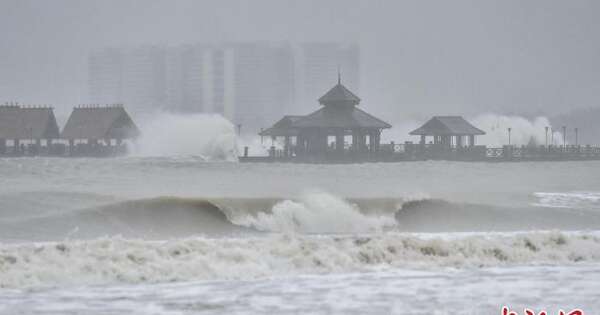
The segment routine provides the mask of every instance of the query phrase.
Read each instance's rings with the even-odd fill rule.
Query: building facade
[[[295,46],[287,42],[238,42],[234,43],[181,45],[168,47],[144,46],[132,49],[107,49],[91,54],[89,60],[89,70],[90,102],[95,103],[125,103],[134,116],[161,110],[185,113],[218,113],[241,127],[243,133],[255,133],[262,128],[270,125],[285,113],[305,113],[336,77],[340,67],[348,86],[354,90],[359,90],[359,57],[358,46],[329,43],[307,43]]]

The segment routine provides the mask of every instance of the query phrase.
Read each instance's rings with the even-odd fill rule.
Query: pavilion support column
[[[20,155],[20,140],[18,139],[14,139],[13,142],[13,149],[14,147],[13,153],[18,155],[19,153]]]
[[[290,136],[285,136],[284,145],[284,155],[285,157],[289,157],[291,155]]]
[[[335,137],[336,135],[336,152],[340,153],[341,155],[344,151],[344,132],[342,129],[341,131],[337,131]]]
[[[367,150],[366,139],[366,135],[363,131],[359,131],[359,135],[358,133],[359,139],[359,150],[361,151],[365,151]]]
[[[425,145],[426,143],[426,137],[425,135],[421,135],[420,138],[420,143],[421,145]]]
[[[305,139],[303,135],[302,134],[298,134],[296,138],[296,143],[295,152],[297,156],[300,156],[304,154],[305,146]]]
[[[68,141],[69,145],[69,155],[72,156],[74,155],[75,145],[75,141],[73,139],[69,139]]]
[[[372,143],[371,143],[374,149],[373,150],[374,152],[378,152],[380,147],[381,139],[381,130],[379,129],[374,132],[374,139],[370,139],[372,140]]]
[[[457,148],[461,148],[463,145],[463,136],[459,135],[457,135],[456,138],[456,146]]]
[[[469,146],[472,147],[476,145],[475,139],[475,135],[470,135],[469,138]]]

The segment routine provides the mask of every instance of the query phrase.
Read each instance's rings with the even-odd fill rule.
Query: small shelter
[[[122,105],[110,105],[105,107],[97,106],[82,106],[74,108],[62,132],[62,138],[68,140],[71,151],[72,153],[76,141],[84,142],[89,146],[99,147],[101,140],[105,146],[111,147],[114,141],[118,147],[121,145],[123,140],[135,138],[139,135],[139,130],[131,118]]]
[[[391,125],[373,116],[358,108],[361,99],[341,84],[341,80],[338,76],[338,83],[319,99],[322,108],[305,116],[286,116],[271,127],[261,132],[260,136],[270,136],[274,139],[282,136],[285,140],[284,154],[288,156],[293,154],[298,155],[307,155],[311,156],[332,153],[343,154],[346,150],[346,136],[352,137],[348,143],[350,152],[373,152],[379,150],[381,130],[391,128]],[[295,138],[295,145],[292,150],[292,138]],[[329,144],[330,137],[335,140]]]
[[[485,132],[477,128],[460,116],[435,116],[419,128],[411,132],[410,135],[417,135],[421,136],[420,143],[424,145],[426,142],[426,136],[433,136],[433,143],[450,146],[462,147],[467,145],[466,138],[468,138],[468,146],[476,146],[476,135],[485,135]]]
[[[59,139],[59,128],[52,107],[42,106],[30,106],[4,105],[0,107],[0,154],[7,153],[7,141],[12,141],[13,149],[13,154],[24,154],[24,146],[22,142],[27,141],[30,146],[30,153],[34,154],[38,152],[44,139],[47,148],[51,147],[53,139]]]

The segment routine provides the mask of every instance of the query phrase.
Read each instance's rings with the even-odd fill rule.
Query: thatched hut
[[[49,152],[54,140],[59,138],[59,130],[52,107],[38,106],[0,105],[0,154],[5,154],[9,152],[15,155],[29,154],[34,155],[40,153],[41,149],[45,149]],[[9,141],[11,142],[12,149],[9,150]],[[24,146],[27,142],[27,147]]]
[[[82,106],[74,108],[61,134],[62,138],[68,140],[71,154],[88,155],[103,155],[117,152],[122,149],[122,144],[123,140],[136,138],[139,134],[139,130],[122,105],[112,105],[103,107],[99,106]]]

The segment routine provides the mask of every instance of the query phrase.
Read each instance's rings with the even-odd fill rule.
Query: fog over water
[[[135,142],[127,142],[127,155],[112,158],[0,156],[0,314],[310,314],[500,314],[504,304],[520,313],[525,307],[558,315],[558,311],[579,308],[594,315],[600,307],[600,161],[470,162],[421,160],[388,163],[319,164],[281,163],[241,163],[238,157],[247,146],[251,155],[266,154],[271,145],[281,148],[281,144],[240,129],[242,124],[214,114],[185,114],[160,111],[133,117],[142,134]],[[0,101],[54,105],[61,126],[74,105],[88,102],[87,54],[103,47],[133,47],[146,44],[169,45],[249,41],[328,42],[357,43],[360,47],[360,108],[394,125],[382,133],[382,143],[419,140],[407,135],[432,115],[461,115],[487,133],[477,143],[497,148],[508,143],[507,130],[512,127],[512,145],[541,145],[546,141],[545,128],[568,126],[567,144],[573,144],[573,127],[579,127],[580,143],[597,143],[600,81],[600,2],[591,0],[467,1],[262,0],[258,1],[0,0]],[[548,136],[560,148],[564,136],[556,132]],[[306,104],[307,113],[320,105]]]
[[[597,16],[600,4],[594,0],[564,1],[400,1],[197,1],[93,1],[57,0],[51,1],[5,0],[0,2],[0,87],[1,101],[56,105],[61,116],[66,116],[71,106],[87,102],[87,56],[90,51],[108,46],[133,46],[143,44],[177,44],[181,43],[268,40],[282,40],[294,42],[319,41],[357,42],[361,50],[361,95],[365,107],[377,114],[393,114],[391,121],[423,119],[433,113],[477,115],[487,112],[533,116],[554,114],[576,108],[598,107],[598,90],[600,86],[599,42],[600,22]]]

